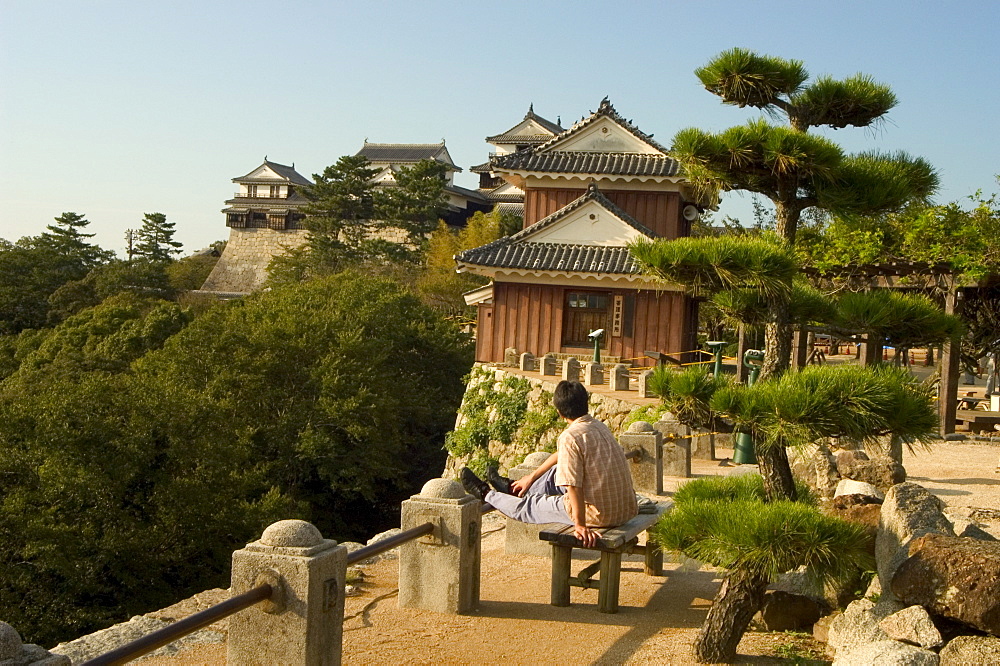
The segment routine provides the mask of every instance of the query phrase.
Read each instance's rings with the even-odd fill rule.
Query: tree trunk
[[[771,501],[785,499],[793,501],[797,500],[797,493],[787,454],[786,448],[781,444],[766,446],[757,441],[756,455],[767,501]]]
[[[783,374],[790,366],[793,330],[790,319],[788,303],[772,303],[774,320],[765,324],[765,355],[758,381]]]
[[[723,582],[695,641],[695,653],[699,663],[722,663],[731,662],[736,655],[738,645],[755,613],[760,609],[769,580],[734,571]]]
[[[793,199],[789,202],[783,202],[779,200],[772,199],[775,206],[775,218],[776,226],[775,230],[777,234],[791,245],[794,245],[798,225],[802,208],[800,203],[794,200],[794,195],[792,195]]]

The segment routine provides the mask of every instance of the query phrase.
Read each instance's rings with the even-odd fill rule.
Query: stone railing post
[[[620,363],[613,366],[610,377],[611,391],[628,391],[630,387],[629,385],[630,379],[629,368],[624,364]]]
[[[506,348],[504,351],[504,366],[509,367],[517,367],[519,354],[516,348]]]
[[[70,657],[60,654],[54,654],[35,644],[23,644],[20,634],[8,623],[0,621],[0,664],[15,666],[70,666],[71,662]]]
[[[523,554],[547,557],[552,553],[550,543],[539,540],[538,535],[544,525],[528,524],[506,517],[505,540],[505,552],[509,554]],[[508,471],[507,476],[512,480],[521,479],[532,472],[548,459],[551,454],[544,452],[535,452],[528,455],[522,463]]]
[[[627,452],[637,449],[641,451],[639,456],[631,460],[630,470],[635,490],[645,493],[663,495],[663,471],[662,436],[660,432],[656,431],[650,423],[643,421],[637,421],[631,424],[627,432],[621,434],[618,438],[620,444]]]
[[[637,389],[639,396],[644,398],[657,397],[649,388],[649,381],[653,374],[653,370],[646,370],[639,374]]]
[[[598,363],[588,362],[583,364],[583,385],[604,385],[604,366]]]
[[[519,370],[524,371],[533,372],[535,369],[535,356],[529,352],[523,352],[519,358]]]
[[[711,430],[703,428],[695,429],[691,428],[689,432],[690,440],[691,456],[693,459],[706,460],[715,460],[715,437]]]
[[[664,473],[669,476],[687,478],[691,477],[691,440],[688,435],[689,428],[678,421],[672,419],[659,421],[652,427],[663,435],[663,445]]]
[[[563,365],[562,372],[562,380],[578,382],[580,378],[580,362],[574,357],[568,357]]]
[[[426,482],[419,493],[402,503],[401,526],[404,530],[429,522],[435,526],[432,533],[400,545],[398,606],[454,614],[469,612],[477,607],[480,593],[481,525],[480,502],[466,492],[457,481],[440,478]]]
[[[231,592],[235,596],[267,582],[275,589],[272,598],[231,616],[228,635],[228,665],[270,664],[300,664],[314,666],[339,665],[341,661],[347,550],[332,540],[324,539],[314,525],[300,520],[283,520],[269,526],[258,540],[233,553]]]
[[[558,360],[553,354],[549,353],[541,358],[541,374],[544,376],[554,376],[558,375]]]

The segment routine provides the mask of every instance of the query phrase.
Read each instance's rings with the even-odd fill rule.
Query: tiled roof
[[[563,132],[563,128],[557,123],[554,123],[538,115],[533,110],[533,102],[524,117],[518,124],[506,131],[497,135],[491,136],[486,138],[487,143],[542,143]],[[550,132],[549,134],[531,135],[521,135],[511,134],[512,130],[526,120],[532,120]]]
[[[366,157],[371,163],[414,163],[426,159],[433,159],[449,165],[454,169],[461,171],[448,157],[441,158],[442,154],[447,155],[444,142],[433,144],[388,144],[370,143],[366,140],[364,146],[356,155]]]
[[[495,157],[491,161],[491,169],[496,170],[527,171],[539,172],[624,175],[661,176],[676,176],[680,174],[680,166],[677,161],[664,155],[628,153],[606,153],[575,151],[560,151],[540,152],[535,148]]]
[[[283,179],[293,184],[304,185],[308,186],[313,184],[300,174],[294,169],[294,165],[290,166],[280,164],[269,161],[265,158],[262,166],[268,167]],[[250,174],[233,179],[233,182],[246,182],[273,183],[275,179],[271,178],[250,178],[251,174],[258,169],[254,169]]]
[[[469,171],[475,173],[489,173],[492,169],[490,162],[481,164],[473,166],[469,168]]]
[[[637,273],[638,269],[626,246],[604,246],[531,242],[530,237],[540,230],[553,224],[587,202],[594,201],[646,236],[653,237],[653,232],[630,216],[605,197],[595,185],[591,185],[586,194],[561,209],[530,226],[508,237],[502,238],[483,246],[465,251],[455,256],[459,263],[499,268],[625,274]]]
[[[483,192],[455,185],[445,185],[444,190],[455,194],[459,196],[462,196],[480,203],[486,204],[489,203]]]
[[[523,203],[525,198],[524,192],[514,192],[500,193],[493,190],[489,190],[481,192],[488,200],[495,202]]]
[[[500,268],[546,271],[585,272],[623,274],[637,273],[638,269],[627,247],[580,245],[570,245],[558,243],[511,242],[508,237],[483,246],[465,251],[456,256],[456,260],[461,263]]]
[[[668,150],[653,139],[652,135],[642,132],[639,128],[623,117],[615,109],[606,96],[601,102],[597,111],[582,119],[567,130],[550,140],[550,144],[578,133],[601,118],[607,117],[642,141],[666,154]],[[544,144],[538,148],[543,151],[548,145]]]
[[[542,134],[526,135],[505,133],[503,134],[491,136],[486,138],[487,142],[493,144],[515,144],[536,145],[544,143],[552,139],[554,135],[550,134]]]

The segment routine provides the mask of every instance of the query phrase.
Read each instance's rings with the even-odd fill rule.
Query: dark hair
[[[558,383],[553,394],[553,405],[562,417],[573,419],[586,415],[589,411],[589,394],[585,387],[579,382],[563,380]]]

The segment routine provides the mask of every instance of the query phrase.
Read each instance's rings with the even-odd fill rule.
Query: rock
[[[829,513],[844,520],[864,526],[866,532],[870,539],[868,546],[868,552],[875,556],[875,547],[880,519],[881,510],[881,506],[877,504],[859,504],[842,509],[830,508]]]
[[[866,482],[847,479],[843,479],[838,483],[834,492],[834,498],[844,495],[865,495],[880,499],[884,499],[884,494],[877,489],[874,485]]]
[[[394,528],[378,534],[369,539],[366,543],[366,545],[371,545],[377,542],[400,533],[403,531],[399,528]],[[398,547],[386,551],[375,557],[367,559],[362,563],[370,563],[376,561],[379,559],[392,560],[397,559],[398,555]]]
[[[809,627],[819,620],[824,610],[820,603],[809,597],[778,590],[768,590],[765,594],[762,606],[753,619],[753,625],[763,631],[788,631]]]
[[[970,538],[988,541],[997,541],[997,538],[972,521],[960,518],[953,518],[952,523],[955,534],[960,537]]]
[[[909,557],[908,547],[911,540],[926,534],[939,534],[954,536],[951,524],[943,513],[943,502],[924,488],[914,483],[903,483],[892,487],[888,492],[881,509],[879,527],[876,539],[876,557],[878,573],[884,596],[892,596],[890,584],[894,573],[901,563]]]
[[[959,433],[946,433],[942,439],[946,441],[963,441],[967,439],[966,435]]]
[[[829,636],[830,626],[832,622],[841,614],[840,610],[833,613],[822,617],[813,624],[812,634],[814,639],[825,644],[829,642]]]
[[[882,491],[886,491],[891,487],[906,480],[906,472],[902,465],[886,455],[877,455],[870,459],[856,459],[846,460],[842,466],[838,457],[838,470],[843,478],[868,483]]]
[[[935,614],[954,619],[996,636],[1000,636],[1000,577],[996,576],[1000,568],[1000,543],[950,536],[930,534],[914,539],[910,547],[910,557],[901,564],[892,579],[891,590],[896,597],[909,604],[920,604]]]
[[[892,639],[925,648],[932,648],[941,645],[943,641],[940,633],[927,612],[922,606],[913,605],[890,615],[882,620],[879,624],[880,628]]]
[[[852,450],[847,449],[838,451],[835,455],[836,465],[838,471],[844,478],[849,478],[845,471],[850,468],[859,461],[865,461],[869,460],[869,456],[862,450]]]
[[[965,635],[955,637],[944,646],[939,653],[941,666],[965,666],[994,663],[1000,663],[1000,639],[989,636],[978,636]]]
[[[858,494],[844,494],[836,496],[833,500],[831,506],[836,509],[841,510],[855,506],[872,505],[881,505],[883,501],[883,497],[881,493],[877,496]]]
[[[789,463],[794,477],[815,490],[819,497],[833,497],[835,488],[840,478],[835,459],[829,447],[824,443],[815,443],[800,447],[788,448]]]
[[[10,624],[0,621],[0,661],[13,659],[19,656],[22,644],[22,640],[19,634]]]
[[[835,617],[829,625],[828,638],[828,644],[837,651],[849,651],[861,645],[889,639],[878,624],[878,619],[873,612],[875,605],[871,600],[861,599],[850,603],[842,614]]]
[[[839,653],[833,662],[833,666],[939,666],[939,656],[932,651],[892,640],[882,640],[871,643],[857,646],[843,654]]]

